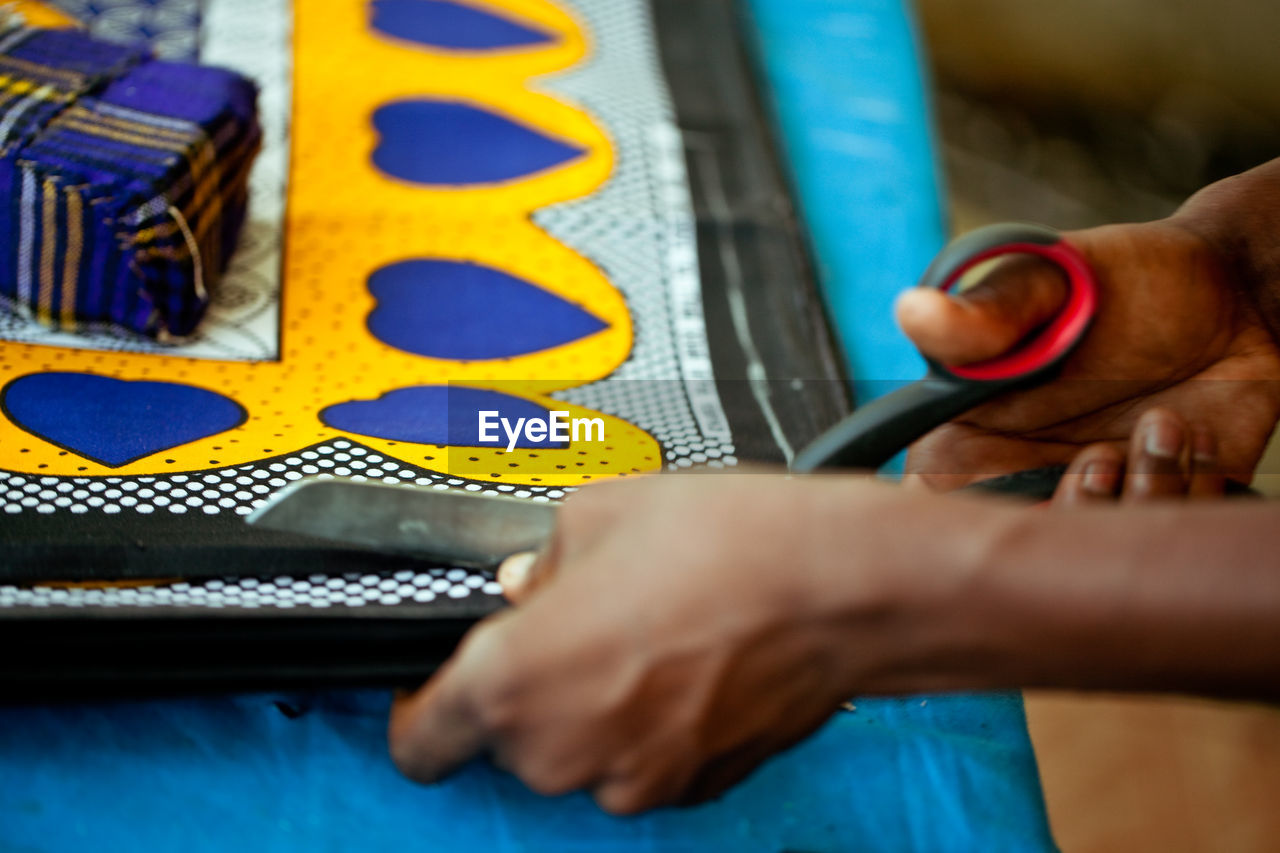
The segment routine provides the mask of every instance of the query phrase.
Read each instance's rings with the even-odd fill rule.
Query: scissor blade
[[[329,479],[308,479],[293,483],[278,492],[246,519],[255,526],[422,557],[455,565],[491,568],[513,553],[541,549],[550,537],[555,521],[555,506],[510,498],[473,495],[467,493]]]

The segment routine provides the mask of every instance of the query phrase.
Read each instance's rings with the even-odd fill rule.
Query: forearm
[[[1178,505],[1071,512],[1028,510],[931,496],[916,501],[911,529],[897,528],[902,540],[887,556],[898,579],[882,589],[896,605],[877,609],[872,620],[894,646],[871,671],[852,669],[847,675],[854,692],[900,692],[1040,686],[1085,689],[1135,689],[1273,698],[1280,695],[1280,531],[1275,510],[1263,504]],[[868,642],[868,610],[846,611],[847,642]],[[862,590],[852,590],[845,599],[866,602]]]
[[[1062,513],[1030,513],[1003,529],[989,565],[975,573],[972,593],[987,617],[984,632],[1006,685],[1177,691],[1273,698],[1280,696],[1280,534],[1275,509],[1264,505],[1182,504]]]

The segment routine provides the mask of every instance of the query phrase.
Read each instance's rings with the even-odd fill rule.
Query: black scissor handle
[[[930,368],[924,378],[861,407],[822,434],[796,456],[791,471],[804,474],[822,468],[878,468],[922,435],[973,408],[1009,390],[1046,381],[1086,334],[1097,305],[1097,289],[1093,273],[1083,256],[1054,230],[1034,225],[1006,224],[984,227],[959,238],[943,250],[923,276],[921,286],[950,290],[966,272],[989,260],[1010,254],[1030,254],[1042,257],[1058,266],[1068,278],[1068,296],[1061,311],[1041,329],[1009,353],[985,362],[950,367],[927,359]]]

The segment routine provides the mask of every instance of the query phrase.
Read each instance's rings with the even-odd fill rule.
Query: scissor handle
[[[1051,229],[1033,225],[1007,224],[981,228],[949,244],[925,273],[920,285],[949,291],[967,271],[992,258],[1013,254],[1034,254],[1057,264],[1067,276],[1070,291],[1062,310],[1040,330],[1012,351],[989,361],[959,366],[949,366],[927,359],[930,368],[925,378],[862,406],[817,437],[796,456],[791,466],[794,473],[806,473],[822,468],[878,468],[923,434],[1006,391],[1046,380],[1083,338],[1097,307],[1097,290],[1093,273],[1084,257]]]
[[[1068,284],[1067,298],[1061,310],[1040,330],[1013,350],[990,360],[958,366],[946,365],[928,359],[932,372],[978,382],[1019,382],[1057,367],[1083,338],[1097,309],[1097,286],[1093,271],[1084,256],[1053,229],[1032,224],[1010,223],[988,226],[975,230],[952,242],[938,256],[923,275],[920,286],[950,291],[968,271],[994,258],[1017,254],[1028,254],[1041,257],[1056,265],[1066,276]]]

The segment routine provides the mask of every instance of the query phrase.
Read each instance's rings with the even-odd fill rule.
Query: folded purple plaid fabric
[[[155,60],[143,49],[103,43],[75,30],[41,30],[18,27],[0,34],[0,200],[0,298],[45,325],[66,330],[123,329],[160,339],[182,338],[195,329],[232,251],[247,210],[247,176],[260,142],[254,84],[229,70]]]

